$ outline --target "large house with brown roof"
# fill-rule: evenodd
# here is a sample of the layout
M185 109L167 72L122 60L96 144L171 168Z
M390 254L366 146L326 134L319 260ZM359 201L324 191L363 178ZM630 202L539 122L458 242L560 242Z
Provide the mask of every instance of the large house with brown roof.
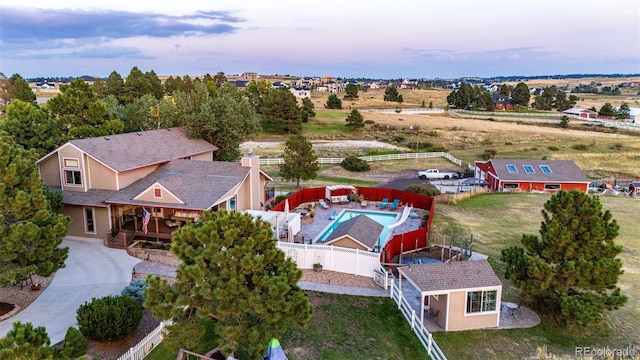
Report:
M72 218L69 235L106 239L123 238L125 244L136 236L159 239L171 239L171 232L186 222L196 221L203 211L223 209L234 211L261 210L273 195L265 187L272 179L259 169L259 157L246 155L239 163L213 161L213 154L218 148L202 139L190 139L181 127L85 139L71 140L37 161L38 168L45 185L63 192L63 208L62 213Z
M407 267L398 268L401 286L404 278L421 293L421 321L424 321L424 314L428 312L439 326L446 331L469 330L473 329L496 328L500 325L502 283L486 260L470 260L444 263L413 264Z
M475 161L475 177L487 181L489 189L496 191L548 192L552 193L562 190L575 190L587 192L590 181L578 166L571 160L547 160L525 159L493 159L485 161Z

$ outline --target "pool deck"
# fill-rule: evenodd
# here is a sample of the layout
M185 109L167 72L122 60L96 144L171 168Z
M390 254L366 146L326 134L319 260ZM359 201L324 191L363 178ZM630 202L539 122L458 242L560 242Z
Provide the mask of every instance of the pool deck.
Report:
M396 210L382 209L378 207L378 202L369 202L367 207L360 206L360 203L338 204L328 204L330 208L326 209L317 204L315 208L316 213L311 224L302 224L300 232L294 237L294 241L298 243L305 243L309 244L311 240L321 233L333 220L329 220L334 210L339 214L343 210L348 209L360 211L375 211L387 213L394 213L398 215L402 213L403 207ZM391 234L394 235L418 229L420 226L421 218L416 219L409 217L404 223L392 230Z

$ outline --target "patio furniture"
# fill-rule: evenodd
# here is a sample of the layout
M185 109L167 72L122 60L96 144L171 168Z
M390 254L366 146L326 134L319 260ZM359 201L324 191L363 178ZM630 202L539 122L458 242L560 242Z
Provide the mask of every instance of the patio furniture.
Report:
M385 208L388 204L388 198L383 198L381 203L378 206L381 208Z
M360 202L361 206L362 207L366 207L368 206L368 202L365 200L363 200Z
M323 200L325 199L319 199L318 202L322 208L326 209L330 208L329 207L325 201Z
M398 199L394 199L393 203L389 206L389 210L396 210L398 206L399 202L399 200Z

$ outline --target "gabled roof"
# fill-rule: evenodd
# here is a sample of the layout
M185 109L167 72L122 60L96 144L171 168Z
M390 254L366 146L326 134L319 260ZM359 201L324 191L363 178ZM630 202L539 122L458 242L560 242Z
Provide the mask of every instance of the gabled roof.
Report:
M576 108L572 108L570 109L569 109L562 111L562 113L571 115L575 115L579 116L581 113L596 114L598 113L588 109Z
M370 218L365 215L358 215L339 224L324 242L324 244L345 236L349 236L369 249L373 249L377 244L384 226L381 224Z
M71 140L66 144L71 144L99 162L118 172L166 162L176 159L183 158L217 150L218 148L203 139L189 139L184 128L170 128L165 129L128 133L92 138ZM37 161L39 162L51 155L51 153Z
M501 287L502 283L486 260L470 260L468 261L459 261L443 263L413 264L407 267L399 268L399 271L423 292L432 292L453 290L471 289L489 287Z
M547 160L525 159L492 159L485 162L491 164L495 173L498 177L500 181L534 181L557 182L582 182L589 183L590 181L578 166L571 160ZM534 169L534 173L526 173L524 166L529 165ZM510 173L506 165L513 165L517 171L516 173ZM541 166L546 166L550 169L551 173L546 173L542 171Z
M492 100L494 104L512 104L512 103L508 96L502 94L496 93L492 94L491 93Z
M171 203L170 207L198 210L205 210L217 203L232 190L241 184L248 175L251 169L235 162L201 161L178 159L159 166L157 170L127 187L115 193L107 199L105 203L145 205L151 206L162 204L162 203L133 199L151 186L157 183L181 200L184 204Z

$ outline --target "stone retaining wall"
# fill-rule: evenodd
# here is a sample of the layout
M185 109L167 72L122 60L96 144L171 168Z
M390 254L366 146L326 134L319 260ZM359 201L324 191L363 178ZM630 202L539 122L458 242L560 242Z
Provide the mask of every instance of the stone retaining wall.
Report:
M169 250L152 249L140 248L135 246L141 241L134 241L126 250L128 254L132 256L140 259L177 267L180 262Z

